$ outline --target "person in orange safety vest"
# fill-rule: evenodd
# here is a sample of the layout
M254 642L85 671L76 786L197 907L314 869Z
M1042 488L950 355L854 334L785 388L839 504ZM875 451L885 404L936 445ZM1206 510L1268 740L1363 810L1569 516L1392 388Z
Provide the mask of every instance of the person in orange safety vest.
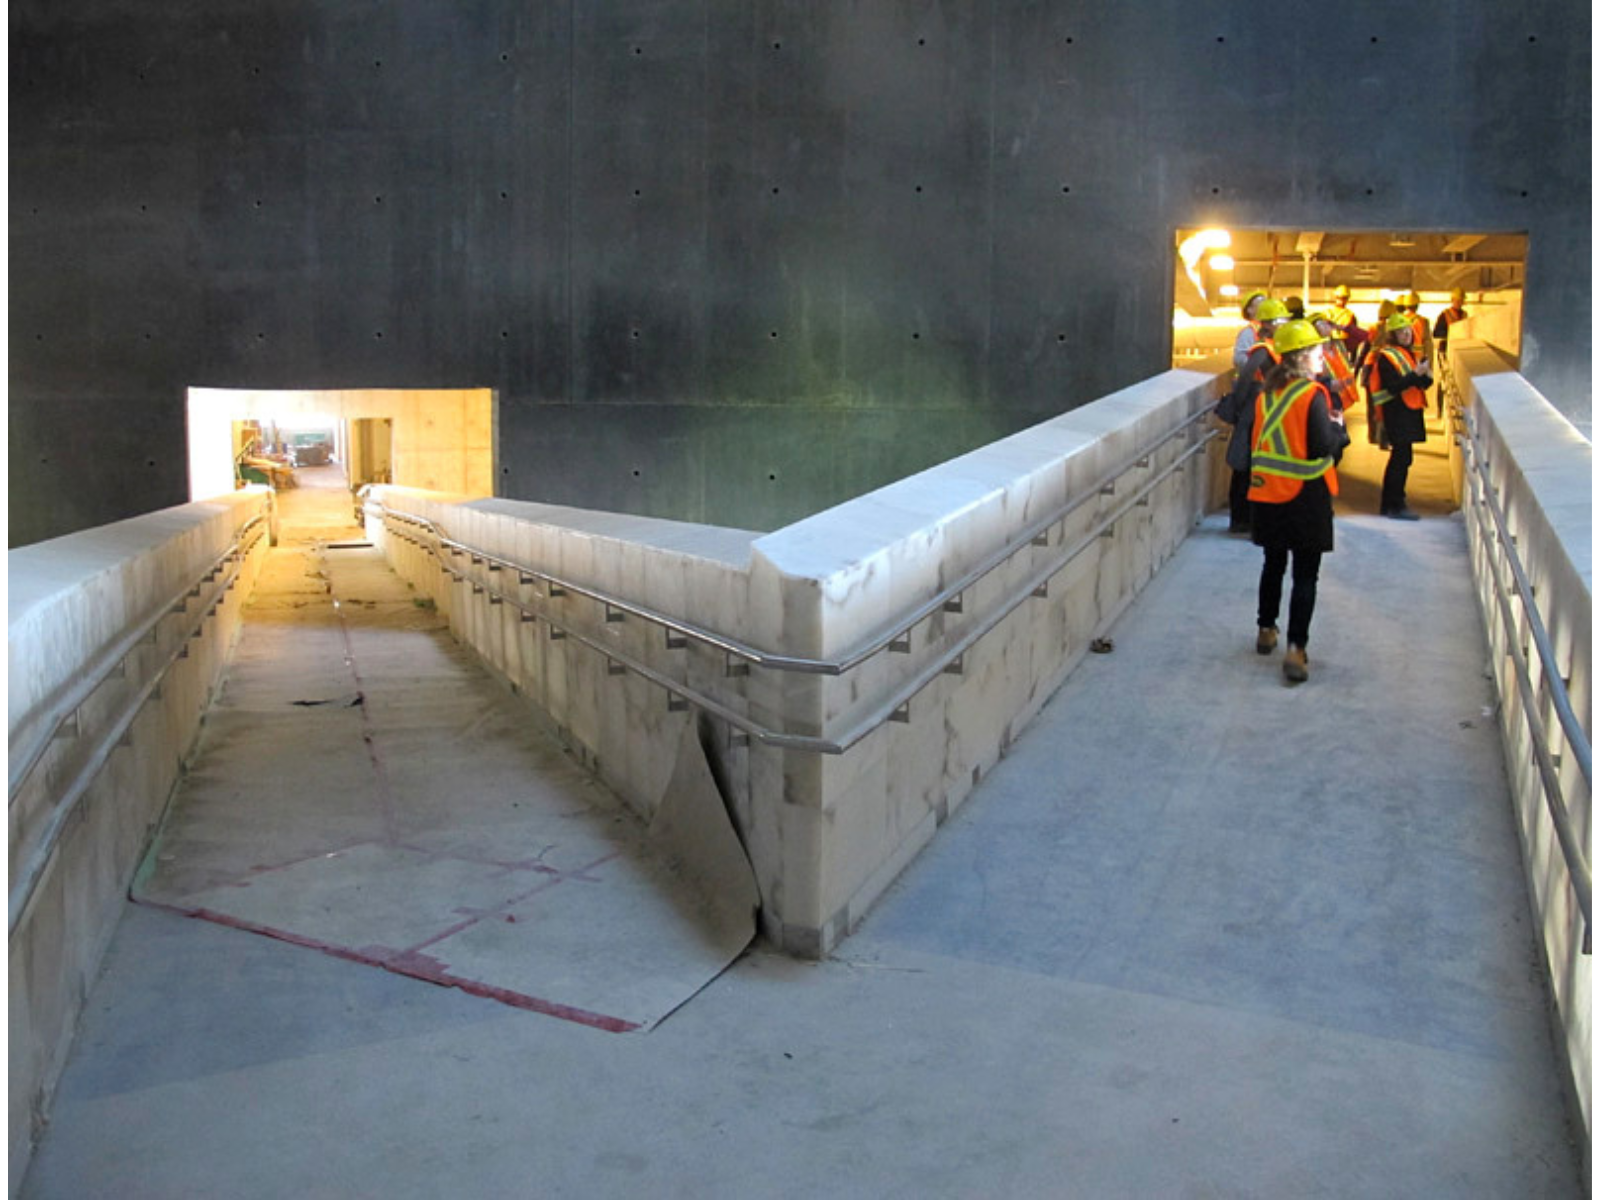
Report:
M1387 320L1384 345L1370 357L1367 386L1374 406L1379 412L1390 453L1382 484L1379 514L1401 520L1418 520L1418 516L1407 506L1405 492L1415 444L1426 441L1426 392L1433 380L1428 362L1418 356L1413 347L1414 324L1409 315L1399 311Z
M1257 338L1248 349L1232 390L1219 401L1215 411L1218 418L1233 427L1225 457L1226 464L1233 470L1229 489L1230 534L1248 535L1250 530L1249 477L1249 424L1256 394L1266 373L1277 360L1272 343L1273 332L1288 316L1285 305L1277 300L1263 296L1255 306Z
M1274 348L1280 360L1269 370L1257 401L1252 430L1249 498L1252 506L1252 540L1265 551L1258 589L1257 652L1266 656L1276 648L1284 578L1293 557L1293 569L1283 673L1290 682L1304 682L1309 676L1307 646L1322 556L1334 549L1332 497L1339 491L1335 466L1348 439L1334 419L1330 390L1316 378L1325 368L1325 339L1309 321L1287 321L1274 333Z
M1452 290L1450 306L1438 314L1433 327L1433 337L1436 350L1435 361L1446 361L1451 327L1458 322L1466 319L1469 314L1464 308L1465 291L1459 287ZM1438 415L1442 418L1445 399L1444 390L1442 384L1437 391Z

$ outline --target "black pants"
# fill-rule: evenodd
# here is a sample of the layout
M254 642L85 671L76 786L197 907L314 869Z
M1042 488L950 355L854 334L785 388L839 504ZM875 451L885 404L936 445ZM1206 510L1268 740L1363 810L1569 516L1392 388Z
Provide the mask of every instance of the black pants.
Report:
M1412 443L1392 444L1382 483L1380 514L1386 514L1406 507L1406 484L1414 453Z
M1322 550L1295 550L1293 554L1293 571L1286 642L1304 648L1307 644L1316 595ZM1286 548L1264 548L1264 560L1258 591L1258 625L1263 628L1275 626L1281 605L1284 576L1289 565L1290 551Z
M1234 469L1230 480L1229 497L1230 529L1248 529L1251 521L1251 504L1248 498L1250 483L1250 472Z

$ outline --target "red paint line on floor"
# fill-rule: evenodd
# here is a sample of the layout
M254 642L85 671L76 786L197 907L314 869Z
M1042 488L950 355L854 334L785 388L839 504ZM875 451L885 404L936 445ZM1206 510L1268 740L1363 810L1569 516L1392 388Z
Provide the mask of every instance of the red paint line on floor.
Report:
M381 968L402 976L457 989L478 997L607 1032L619 1033L635 1031L643 1027L639 1023L528 995L494 985L449 974L438 960L412 951L397 952L374 946L357 950L252 922L205 908L189 909L165 903L143 900L130 896L131 901L143 906L256 934L324 953L343 960Z

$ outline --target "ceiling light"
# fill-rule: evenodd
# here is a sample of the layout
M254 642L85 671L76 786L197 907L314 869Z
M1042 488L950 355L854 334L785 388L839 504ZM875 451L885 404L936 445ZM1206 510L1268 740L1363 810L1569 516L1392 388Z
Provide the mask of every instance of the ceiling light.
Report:
M1237 297L1240 293L1240 289L1238 285L1234 284L1225 284L1220 286L1218 290L1220 296L1231 298Z
M1211 257L1209 264L1212 269L1218 271L1231 271L1235 265L1235 260L1230 256L1226 254L1218 254Z

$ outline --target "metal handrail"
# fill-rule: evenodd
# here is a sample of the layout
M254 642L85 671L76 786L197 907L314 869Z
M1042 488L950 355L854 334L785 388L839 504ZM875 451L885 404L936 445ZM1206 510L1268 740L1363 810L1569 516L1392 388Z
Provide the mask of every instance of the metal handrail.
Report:
M38 724L39 730L20 753L14 746L10 749L8 767L8 797L13 799L61 728L167 616L183 610L200 585L189 582L120 639L102 651L96 661L88 665L67 684L66 689L38 712L19 722L19 729ZM198 577L209 582L236 556L245 537L255 527L269 518L258 514L239 527L230 546Z
M1023 550L1035 545L1041 534L1108 490L1127 471L1146 465L1154 452L1212 414L1209 405L1151 441L1069 501L1027 526L1012 540L887 629L869 637L851 652L835 658L816 658L772 653L633 601L458 542L429 519L391 508L363 493L362 508L376 507L381 513L428 529L440 544L480 560L518 571L523 576L538 579L561 590L578 594L766 669L840 676L901 639L921 621L957 602L963 593ZM1209 430L1179 461L1183 461L1216 436L1216 430ZM1158 478L1171 473L1170 466Z
M1057 553L973 627L836 738L797 734L762 725L705 693L662 674L616 646L594 640L574 625L556 620L540 608L452 566L438 548L424 546L440 560L441 569L532 618L537 619L680 698L720 718L763 745L835 755L842 754L901 711L913 697L938 676L949 671L961 656L1026 600L1040 594L1040 588L1133 508L1139 506L1155 487L1205 448L1218 432L1208 429L1201 438L1145 483L1068 548ZM499 562L529 577L539 577L604 602L614 609L632 611L649 618L654 611L624 604L602 592L579 587L451 540L428 519L378 506L385 519L392 517L429 529L441 547L448 547L479 560ZM868 655L859 651L843 659L830 661L767 656L761 665L835 675L863 660ZM916 619L898 624L896 633L873 640L875 654L902 636L938 607L924 605ZM1035 535L1069 514L1089 497L1082 497L1056 510L1052 517L1028 527ZM715 634L701 640L723 650L739 644ZM669 629L692 637L697 628L669 618ZM1170 439L1209 413L1201 413L1166 436ZM1030 538L1014 542L1012 552L1035 543ZM1117 475L1134 468L1146 454L1128 462ZM1100 495L1104 481L1087 495Z
M1592 788L1591 744L1572 708L1568 692L1504 514L1496 499L1483 455L1478 452L1476 423L1462 406L1466 434L1457 434L1456 440L1470 460L1472 485L1478 508L1487 509L1493 520L1493 528L1487 528L1481 514L1476 518L1481 532L1494 537L1509 567L1538 656L1553 707L1586 784ZM1519 693L1550 818L1585 922L1583 953L1592 951L1592 881L1590 869L1567 808L1556 764L1548 748L1547 730L1532 686L1530 665L1519 640L1516 620L1497 568L1491 563L1494 596L1506 634L1507 649L1512 659Z
M254 547L264 531L249 534L268 519L260 514L240 527L228 551L202 577L214 581L229 561L235 566L215 588L185 635L176 641L163 662L120 708L91 753L55 803L51 817L19 871L20 880L13 880L8 897L8 931L15 931L57 847L64 828L151 695L157 689L174 663L187 654L187 644L221 603L223 594L237 582L239 564ZM198 585L192 584L140 626L134 639L123 638L112 649L117 652L102 657L98 671L85 676L86 683L72 690L80 705L130 656L138 642L150 634L165 617L184 610ZM13 797L61 726L75 709L63 713L20 774L14 774Z

